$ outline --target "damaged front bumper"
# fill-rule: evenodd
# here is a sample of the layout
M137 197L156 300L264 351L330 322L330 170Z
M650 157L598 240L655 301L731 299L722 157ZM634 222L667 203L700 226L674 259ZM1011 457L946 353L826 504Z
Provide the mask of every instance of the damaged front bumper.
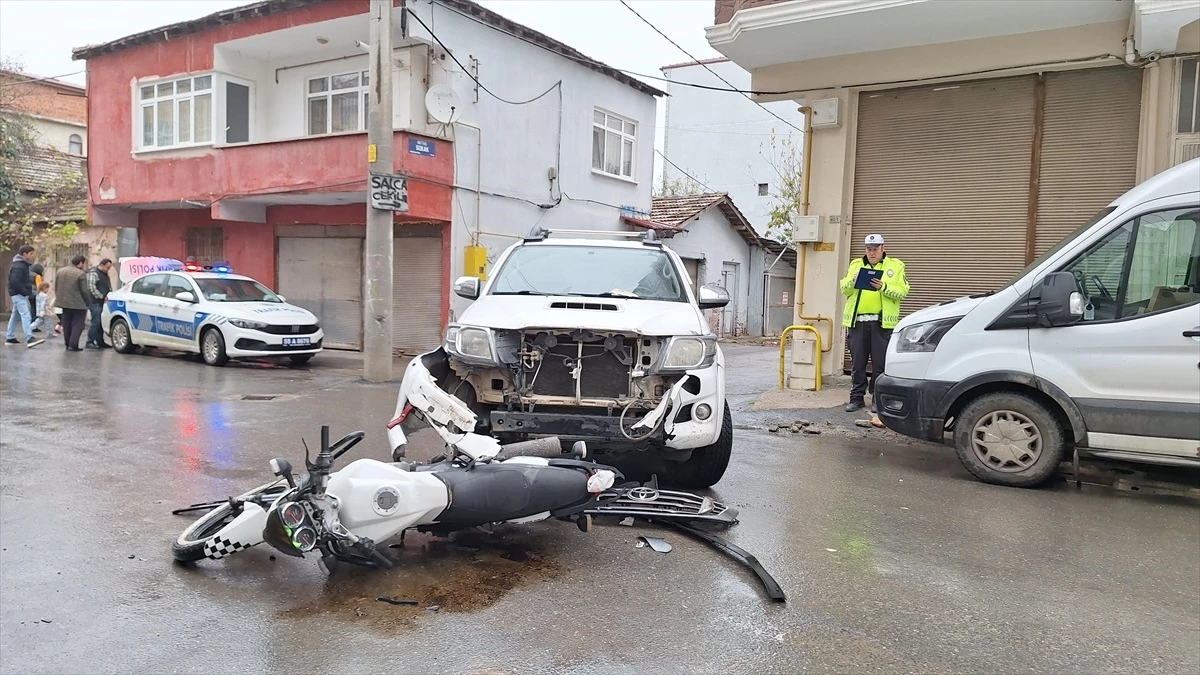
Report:
M724 365L720 352L709 367L686 371L663 394L655 407L648 412L633 409L634 400L622 407L596 407L593 414L590 409L575 407L569 413L535 407L530 411L499 408L487 412L486 424L494 434L513 434L525 436L557 436L564 439L623 444L650 442L668 449L689 450L711 445L719 439L725 415ZM480 422L479 417L463 400L446 391L438 382L451 372L450 357L443 347L414 358L407 368L401 383L393 419L388 425L389 442L394 456L402 456L414 415L431 426L449 443L455 443L473 431Z

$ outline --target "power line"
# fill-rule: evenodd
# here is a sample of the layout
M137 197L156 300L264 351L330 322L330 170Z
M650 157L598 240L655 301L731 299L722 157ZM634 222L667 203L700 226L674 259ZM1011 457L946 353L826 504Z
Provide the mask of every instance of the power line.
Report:
M716 193L718 192L690 174L669 159L662 152L655 148L655 153L659 155L666 162L679 171L694 182L707 190L711 193Z
M706 64L698 59L660 30L651 22L634 9L624 0L620 0L621 4L657 33L698 64L702 66L732 89L737 88L729 82ZM801 133L802 130L756 101L747 94L742 92L743 96L788 126Z

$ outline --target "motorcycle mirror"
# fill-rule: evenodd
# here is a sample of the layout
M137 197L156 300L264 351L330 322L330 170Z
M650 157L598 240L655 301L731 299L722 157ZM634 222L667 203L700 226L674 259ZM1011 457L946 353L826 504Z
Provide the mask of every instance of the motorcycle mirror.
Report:
M291 465L289 461L283 458L275 458L270 461L271 468L274 475L285 478L290 486L294 488L295 484Z
M584 459L587 455L587 449L585 441L580 440L575 442L572 446L572 455L579 459Z

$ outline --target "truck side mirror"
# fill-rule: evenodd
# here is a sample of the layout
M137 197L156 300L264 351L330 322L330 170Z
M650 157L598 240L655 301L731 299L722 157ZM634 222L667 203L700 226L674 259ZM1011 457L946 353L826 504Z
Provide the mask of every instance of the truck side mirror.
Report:
M1036 309L1036 327L1047 328L1073 325L1083 319L1085 300L1073 275L1068 272L1056 272L1045 276L1035 292L1039 293Z
M480 280L476 277L468 276L464 276L459 278L454 282L453 287L455 294L461 297L473 300L479 296L480 288Z
M728 291L724 288L715 284L707 284L700 287L698 294L698 304L701 309L712 309L724 307L730 303L730 297Z

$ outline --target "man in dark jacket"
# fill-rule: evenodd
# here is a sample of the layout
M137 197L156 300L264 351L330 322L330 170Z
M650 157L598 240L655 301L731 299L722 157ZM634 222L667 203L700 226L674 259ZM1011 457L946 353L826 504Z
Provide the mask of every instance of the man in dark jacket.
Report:
M104 257L98 265L87 270L85 274L85 297L91 317L91 323L85 347L95 349L102 349L108 347L104 342L101 321L101 313L107 297L112 290L109 272L112 266L112 260Z
M71 265L58 270L55 279L55 305L62 309L61 319L66 351L83 351L78 345L86 323L88 289L86 287L84 268L86 257L78 255L71 259Z
M6 344L19 344L15 334L18 317L21 323L26 344L31 347L40 344L44 340L35 339L32 332L32 313L28 298L34 294L33 277L30 268L35 256L35 248L30 245L22 245L14 258L7 279L7 290L12 306L12 312L7 329Z

